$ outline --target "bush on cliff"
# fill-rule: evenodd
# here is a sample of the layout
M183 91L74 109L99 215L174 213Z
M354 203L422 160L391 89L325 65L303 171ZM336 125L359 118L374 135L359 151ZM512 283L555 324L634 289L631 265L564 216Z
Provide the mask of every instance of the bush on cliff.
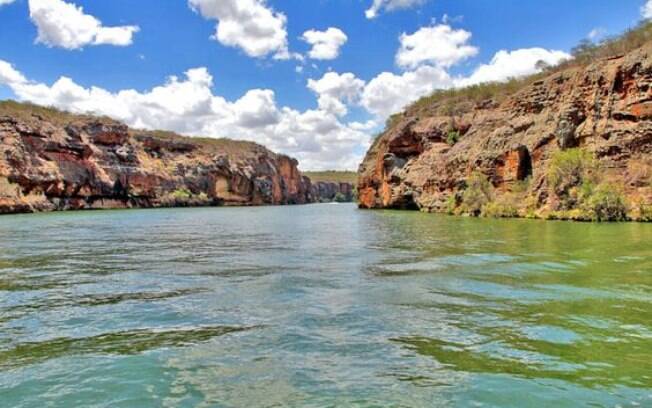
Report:
M582 149L577 148L557 152L552 158L548 170L548 174L547 178L549 187L559 200L559 210L570 210L578 207L583 198L593 187L599 180L599 170L597 162L592 153Z
M623 221L627 219L628 208L624 194L619 187L611 184L601 184L591 192L590 196L587 197L586 202L582 204L584 208L591 215L591 219L597 221Z
M460 135L459 131L453 130L452 130L448 132L447 137L447 144L451 145L452 146L456 144L459 140L460 139Z
M517 194L511 193L506 193L499 196L493 201L489 202L483 206L481 214L483 217L494 218L513 218L519 216L519 198Z
M493 199L493 187L485 175L476 171L466 180L467 186L462 195L462 203L460 207L461 214L463 213L475 216L479 216L482 212L483 207Z

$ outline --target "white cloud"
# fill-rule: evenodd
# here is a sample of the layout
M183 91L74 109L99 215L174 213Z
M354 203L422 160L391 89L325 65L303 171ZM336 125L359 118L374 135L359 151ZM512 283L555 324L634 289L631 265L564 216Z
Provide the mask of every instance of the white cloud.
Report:
M540 61L551 66L559 64L561 61L572 58L569 54L562 51L548 50L541 48L529 48L511 51L501 50L495 54L490 63L479 66L468 78L464 78L458 81L458 85L464 86L486 82L503 81L511 78L524 76L536 73L540 71L540 67L537 66Z
M372 79L366 86L362 94L361 103L368 111L380 119L384 119L394 113L400 112L404 107L417 99L430 93L437 89L450 88L454 83L449 74L441 67L434 67L426 65L400 75L384 72Z
M172 76L163 84L143 92L130 89L111 92L99 87L82 87L69 78L63 76L50 85L29 80L7 62L0 60L0 84L8 85L19 99L81 113L91 112L110 116L138 128L160 129L176 131L184 134L231 138L256 141L272 149L298 158L303 169L355 169L369 144L370 138L361 124L343 124L335 113L322 108L300 111L287 107L278 107L273 90L252 89L233 102L212 92L213 78L206 68L198 68L187 70L183 78ZM322 81L316 88L326 94L345 99L354 93L351 89L326 86Z
M330 60L335 59L339 56L340 48L347 42L348 38L344 32L337 28L331 27L324 31L310 30L305 32L301 38L303 40L312 46L312 49L309 51L308 56L313 59L322 60Z
M641 9L641 13L643 18L646 19L652 19L652 0L648 0L645 4Z
M424 63L431 63L437 66L444 67L449 67L464 60L474 56L478 54L478 48L467 44L471 37L471 33L462 29L454 30L449 25L444 24L421 28L412 34L403 33L400 37L400 47L396 56L396 62L400 67L407 68L414 68Z
M413 70L405 72L399 75L388 72L383 72L368 82L364 88L359 103L379 121L383 120L392 114L402 111L406 106L438 89L446 89L454 87L463 87L484 82L504 81L513 78L533 74L540 71L538 64L541 60L549 65L555 65L566 59L572 58L569 54L561 51L548 50L541 48L532 48L510 51L499 51L488 64L481 65L468 77L452 77L446 69L440 66L422 65Z
M82 8L62 0L29 0L30 17L38 29L38 35L36 41L52 47L59 47L67 49L78 49L88 45L105 45L126 46L132 44L134 34L140 30L138 26L127 26L107 27L103 26L101 21L93 16L84 13Z
M357 78L354 74L350 73L339 74L334 72L328 72L320 80L309 79L307 87L313 91L319 96L318 101L320 109L334 114L341 117L347 113L346 104L352 104L357 102L365 85L365 82Z
M275 11L267 5L265 0L188 0L190 7L207 19L213 19L218 21L214 38L223 45L242 49L248 56L260 58L271 54L277 59L288 59L292 57L288 50L287 32L286 25L287 19L285 15Z
M26 78L19 72L10 64L5 61L0 60L0 84L4 83L7 84L11 83L16 84L20 84L26 82Z
M368 10L366 10L365 14L368 19L376 18L381 10L392 11L399 9L403 9L412 7L423 4L428 0L373 0L372 4Z
M598 27L593 29L588 33L587 38L593 41L599 40L600 39L604 37L606 33L606 30L602 28Z
M0 0L0 6L7 5L12 3L16 0Z

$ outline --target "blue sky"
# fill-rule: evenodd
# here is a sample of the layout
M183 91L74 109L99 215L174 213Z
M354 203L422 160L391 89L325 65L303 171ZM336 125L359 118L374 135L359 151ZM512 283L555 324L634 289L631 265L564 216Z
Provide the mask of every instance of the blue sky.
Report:
M111 115L138 127L162 127L188 134L250 139L299 158L304 169L354 168L368 145L371 135L382 127L385 117L411 100L440 87L456 86L533 72L534 57L556 63L582 38L617 34L641 20L644 0L519 1L515 0L403 0L404 9L392 7L398 0L380 0L375 18L365 16L374 0L93 0L0 0L0 23L0 69L0 97L29 100L75 111L86 110ZM347 37L326 60L308 56L312 46L303 37L308 30L324 33L331 26ZM89 34L75 31L81 16L92 18L103 27L138 27L120 32L98 31L86 39L72 38ZM273 35L280 40L255 52L246 48ZM219 25L234 24L234 31L212 39ZM247 3L260 12L253 17L238 8ZM505 53L502 67L490 62L502 49ZM406 44L403 65L396 60L402 44ZM184 73L201 68L191 81ZM124 104L130 112L115 110L115 104ZM241 30L249 30L250 39L239 37ZM168 86L172 75L177 76L177 86ZM136 94L117 95L123 90L134 90ZM439 53L427 54L433 48L447 49ZM53 87L64 76L71 80ZM482 75L473 73L487 63ZM92 87L100 88L107 94L90 91ZM522 67L513 73L504 67ZM166 87L153 95L154 87ZM308 80L320 81L308 87Z

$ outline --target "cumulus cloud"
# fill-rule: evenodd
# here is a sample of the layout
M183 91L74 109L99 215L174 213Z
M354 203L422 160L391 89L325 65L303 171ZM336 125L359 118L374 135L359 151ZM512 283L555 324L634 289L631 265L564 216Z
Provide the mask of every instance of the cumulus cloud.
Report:
M139 26L126 26L106 27L95 17L84 13L83 8L61 0L29 0L29 6L30 18L36 26L38 31L36 42L44 44L48 46L69 49L78 49L88 45L105 45L126 46L132 44L134 34L139 31Z
M313 47L309 52L308 56L313 59L322 60L329 60L336 59L339 55L341 47L347 42L348 38L344 32L337 28L331 27L324 31L310 30L305 32L301 38Z
M400 75L388 72L384 72L372 79L364 88L361 99L361 104L371 113L383 120L394 113L400 112L405 106L419 98L432 92L436 89L443 89L453 87L454 81L444 68L425 65L413 71L406 72Z
M115 118L137 128L173 130L184 134L251 140L261 143L273 150L289 154L299 159L303 169L355 169L371 140L362 123L342 123L338 115L321 107L304 111L278 106L273 91L264 89L252 89L233 102L213 93L212 88L214 79L206 68L201 67L188 70L183 77L170 76L166 82L147 91L129 89L112 92L96 86L83 87L70 78L62 77L50 85L30 80L7 62L0 60L0 85L7 85L19 99L43 105L49 105L74 112L102 114ZM352 85L327 86L325 82L316 82L313 87L325 95L346 100L353 94Z
M548 50L541 48L530 48L510 51L502 50L496 53L489 63L481 65L468 76L451 76L447 69L441 66L423 65L399 74L384 72L378 75L367 83L361 92L360 103L366 110L375 116L378 121L383 120L393 114L401 111L408 105L423 96L428 95L438 89L446 89L456 87L462 87L485 82L498 82L539 72L544 65L554 65L572 57L563 51Z
M400 67L407 68L414 68L424 63L430 63L442 67L449 67L471 57L475 56L478 52L478 48L467 44L473 34L462 29L453 29L451 26L444 24L427 27L423 27L412 34L403 33L400 37L400 47L396 55L396 62Z
M641 14L644 19L652 19L652 0L648 0L645 4L641 9Z
M216 32L213 38L225 46L235 47L244 51L246 55L259 58L271 55L278 59L288 59L293 56L288 51L287 31L286 26L287 19L284 14L277 12L267 5L265 0L188 0L190 7L207 19L217 20Z
M0 6L7 5L12 3L16 0L0 0Z
M565 60L572 58L568 53L560 51L548 50L541 48L530 48L511 51L502 50L497 52L489 63L481 65L467 78L464 78L458 81L458 85L465 86L486 82L504 81L512 78L524 76L536 73L541 70L542 65L554 66Z
M328 72L320 80L309 79L307 87L318 95L318 102L320 109L334 114L341 117L347 113L347 104L352 104L357 102L366 83L351 73L340 74L333 72Z
M428 0L373 0L373 2L369 9L366 10L365 14L368 19L372 19L377 17L380 11L384 10L387 11L393 11L399 9L403 9L412 7L423 4Z

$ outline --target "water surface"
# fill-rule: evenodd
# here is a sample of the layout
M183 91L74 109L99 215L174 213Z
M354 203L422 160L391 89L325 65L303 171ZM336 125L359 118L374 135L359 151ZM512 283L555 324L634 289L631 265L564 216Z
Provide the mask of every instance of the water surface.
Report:
M480 220L407 212L359 211L352 205L313 205L296 207L188 209L82 212L0 217L0 407L340 407L572 407L652 406L652 224L588 224L519 220Z

